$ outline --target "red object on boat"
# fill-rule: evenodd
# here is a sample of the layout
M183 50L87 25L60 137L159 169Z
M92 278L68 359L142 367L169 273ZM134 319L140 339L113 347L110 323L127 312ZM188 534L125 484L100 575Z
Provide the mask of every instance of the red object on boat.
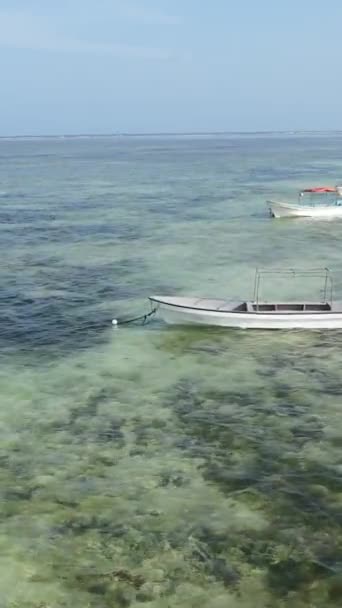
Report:
M314 188L310 188L302 190L302 192L309 193L331 193L336 192L336 188L330 187L316 187Z

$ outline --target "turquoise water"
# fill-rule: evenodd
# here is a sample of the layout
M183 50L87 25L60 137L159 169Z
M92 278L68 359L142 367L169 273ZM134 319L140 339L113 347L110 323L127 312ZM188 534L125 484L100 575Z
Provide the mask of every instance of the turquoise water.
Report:
M342 137L224 136L216 137L65 139L26 141L0 140L0 314L1 318L0 503L0 605L9 608L114 607L177 608L333 607L342 605L342 517L341 332L247 332L165 327L158 318L146 326L111 327L111 318L148 311L146 300L149 294L194 294L243 299L252 295L255 266L331 267L335 277L335 298L342 298L342 222L270 220L265 204L267 197L294 199L300 187L340 183ZM312 279L307 283L275 284L277 296L318 293L321 285Z

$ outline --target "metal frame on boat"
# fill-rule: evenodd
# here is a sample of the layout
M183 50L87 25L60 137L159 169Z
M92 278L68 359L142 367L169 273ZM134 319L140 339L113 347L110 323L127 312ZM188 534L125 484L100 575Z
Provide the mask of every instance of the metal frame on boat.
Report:
M324 282L322 291L322 299L319 305L322 306L330 306L331 309L333 305L333 279L330 270L327 268L319 269L300 269L290 268L286 269L282 268L266 269L259 269L257 268L255 272L253 300L255 302L256 310L259 310L259 297L260 285L262 277L267 275L270 276L278 276L308 277L322 278ZM303 304L303 306L312 306L311 302L310 304ZM285 305L282 302L281 306L283 310ZM299 304L295 303L294 305L298 306ZM327 297L329 292L329 300Z
M188 325L197 324L248 329L331 329L342 328L342 303L333 302L333 283L329 269L276 269L264 270L256 269L253 300L235 302L219 299L208 298L153 296L149 298L154 308L159 311L165 321L172 324ZM266 275L288 276L319 278L323 280L322 298L314 301L262 301L259 296L261 278Z
M298 199L298 203L287 203L280 201L268 200L267 203L271 216L275 218L290 217L342 217L342 186L324 187L306 188L299 192ZM308 202L303 205L303 196L308 195ZM321 196L326 196L326 202ZM333 201L331 195L335 195Z

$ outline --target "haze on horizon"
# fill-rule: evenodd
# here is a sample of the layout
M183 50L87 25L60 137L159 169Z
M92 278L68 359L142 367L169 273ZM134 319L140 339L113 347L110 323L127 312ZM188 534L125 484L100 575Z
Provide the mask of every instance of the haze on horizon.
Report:
M48 3L44 0L0 0L0 64L2 79L0 103L0 136L81 133L159 133L245 131L338 130L342 128L340 106L342 87L339 76L340 58L340 24L342 20L342 4L337 0L322 3L318 0L289 0L285 3L275 3L268 0L243 0L239 3L228 0L213 0L212 4L190 0L84 0L61 0L57 3Z

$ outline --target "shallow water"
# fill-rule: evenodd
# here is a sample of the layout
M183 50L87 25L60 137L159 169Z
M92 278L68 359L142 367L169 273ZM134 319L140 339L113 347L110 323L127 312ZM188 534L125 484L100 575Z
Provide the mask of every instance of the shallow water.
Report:
M157 320L145 326L110 327L112 317L147 311L146 298L151 293L194 294L235 298L252 296L254 267L329 266L334 272L336 298L342 297L341 251L342 222L270 220L264 202L271 195L292 198L300 187L340 181L342 137L227 137L127 138L76 140L0 141L1 362L0 467L0 605L7 608L114 607L178 608L331 607L342 604L342 489L341 360L342 332L278 333L168 328ZM322 286L311 278L307 284L276 284L276 293L287 297L300 287L304 296Z

